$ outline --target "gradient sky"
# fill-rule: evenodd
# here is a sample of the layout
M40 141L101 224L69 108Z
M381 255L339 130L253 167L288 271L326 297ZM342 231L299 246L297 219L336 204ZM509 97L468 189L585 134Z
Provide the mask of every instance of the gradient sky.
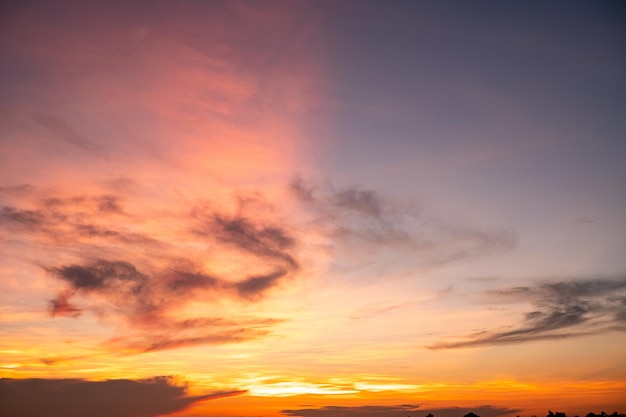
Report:
M461 416L471 410L483 417L546 415L548 409L583 415L591 411L626 412L626 42L626 7L618 1L343 1L19 1L0 6L0 413L25 417L253 416L348 417Z

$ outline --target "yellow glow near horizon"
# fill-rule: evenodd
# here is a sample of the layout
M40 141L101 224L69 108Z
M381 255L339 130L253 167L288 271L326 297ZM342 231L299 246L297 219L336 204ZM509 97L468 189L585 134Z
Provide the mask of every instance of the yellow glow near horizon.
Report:
M354 394L360 391L353 389L348 389L325 384L318 384L298 382L276 382L262 385L253 385L244 387L248 390L249 395L255 396L272 397L278 397L302 395L312 394L319 395L337 395Z

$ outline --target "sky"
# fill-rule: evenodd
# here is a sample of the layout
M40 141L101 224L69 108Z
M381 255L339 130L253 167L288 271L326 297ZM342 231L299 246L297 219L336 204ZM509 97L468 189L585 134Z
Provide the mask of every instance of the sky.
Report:
M626 412L626 92L626 7L619 1L304 1L28 1L2 3L0 16L0 415L63 417L288 417L460 417L471 411L483 417L544 416L550 410L583 416L590 412Z

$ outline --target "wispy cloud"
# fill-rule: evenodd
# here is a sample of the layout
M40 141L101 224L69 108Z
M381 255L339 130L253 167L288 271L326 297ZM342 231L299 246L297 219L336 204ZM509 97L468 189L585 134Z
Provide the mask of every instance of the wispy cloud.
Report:
M288 232L286 227L278 224L261 224L241 215L227 216L217 213L211 213L200 217L200 224L194 231L201 237L211 236L222 244L229 246L258 258L264 262L272 265L272 269L269 273L254 274L241 281L237 282L234 286L240 296L250 299L255 299L261 296L269 289L279 284L280 280L297 271L299 266L292 252L297 245L296 239Z
M282 320L263 317L250 317L239 314L225 316L217 306L220 300L227 299L243 303L258 302L299 268L294 252L297 240L280 224L242 213L235 215L213 209L189 209L179 212L158 214L162 220L172 222L179 227L175 234L186 237L181 244L159 230L146 225L144 213L138 213L117 194L73 195L50 195L49 191L33 190L27 198L7 199L13 205L0 208L0 227L27 244L39 243L46 254L36 262L48 274L63 285L47 306L52 317L66 316L76 318L86 313L92 313L106 320L120 322L122 334L104 343L109 348L144 352L200 344L238 342L268 336L271 328ZM212 257L226 253L237 262L237 266L219 274L201 265L207 256L203 250L187 250L186 241L196 246L212 246ZM201 302L215 313L197 317L184 310L192 302ZM56 261L43 261L52 254L58 254Z
M33 190L34 188L35 187L30 184L21 184L17 185L0 186L0 193L7 194L22 194L27 193Z
M0 208L0 219L5 226L29 229L33 230L42 225L44 218L43 214L41 212L34 210L23 210L14 208L14 207L5 206Z
M502 329L494 329L477 332L449 342L445 341L429 346L433 349L472 347L490 345L496 345L568 338L615 331L626 331L626 277L617 277L613 278L583 279L557 282L546 282L533 286L515 287L505 290L493 291L489 294L499 300L531 302L537 309L526 313L521 323Z
M167 414L182 410L197 402L243 394L245 391L235 390L192 396L187 394L187 386L179 384L171 377L157 377L152 379L135 380L119 379L115 380L91 381L80 379L0 379L0 411L2 415L29 417L47 416L52 417L81 417L85 416L106 417L113 415L120 417L149 417Z
M108 160L109 156L104 146L81 133L70 119L47 111L39 111L17 106L16 108L0 110L0 118L4 124L1 134L3 140L2 144L13 152L25 152L25 155L32 155L32 149L45 150L52 152L60 150L76 153L84 157L94 157L104 160ZM54 158L48 154L48 158L50 161ZM20 191L18 188L12 191Z
M371 259L375 255L389 255L390 251L400 256L400 264L410 263L427 266L436 266L469 257L510 250L515 247L516 238L513 233L505 231L492 232L475 229L467 226L455 225L440 219L424 215L408 205L393 201L374 191L355 187L344 187L340 188L330 185L321 186L296 178L291 184L291 191L296 198L311 214L310 224L318 231L330 238L330 246L340 253L361 254L356 257ZM382 260L386 256L379 256Z
M373 191L350 187L319 187L301 180L293 181L284 197L289 204L281 208L261 193L236 198L234 208L210 202L180 201L169 210L151 210L137 203L121 189L130 184L136 190L142 187L128 178L123 184L111 184L101 193L71 195L31 188L26 195L7 197L5 206L0 209L0 228L12 232L13 238L32 244L36 243L46 254L35 262L50 276L55 278L62 286L48 304L50 316L77 318L88 312L103 319L118 322L121 333L105 343L109 348L144 352L198 344L239 342L267 336L280 321L269 317L225 316L217 307L222 300L247 304L260 302L298 276L305 268L300 260L304 250L313 250L301 240L314 237L330 248L335 264L349 259L350 265L370 262L380 253L381 263L389 262L390 255L399 259L397 268L413 268L415 264L432 266L470 256L510 249L516 240L510 234L485 232L456 226L417 214ZM193 302L201 303L209 309L196 317L186 308ZM168 229L154 227L154 220L168 225ZM313 252L306 259L316 259Z

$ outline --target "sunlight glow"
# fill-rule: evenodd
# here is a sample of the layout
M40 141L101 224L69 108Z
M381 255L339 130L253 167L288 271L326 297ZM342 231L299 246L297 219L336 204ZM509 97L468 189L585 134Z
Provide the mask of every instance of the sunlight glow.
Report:
M246 387L250 395L254 396L271 397L284 397L308 394L319 395L338 395L355 394L359 390L325 384L319 384L299 382L278 382L261 385L255 385Z

